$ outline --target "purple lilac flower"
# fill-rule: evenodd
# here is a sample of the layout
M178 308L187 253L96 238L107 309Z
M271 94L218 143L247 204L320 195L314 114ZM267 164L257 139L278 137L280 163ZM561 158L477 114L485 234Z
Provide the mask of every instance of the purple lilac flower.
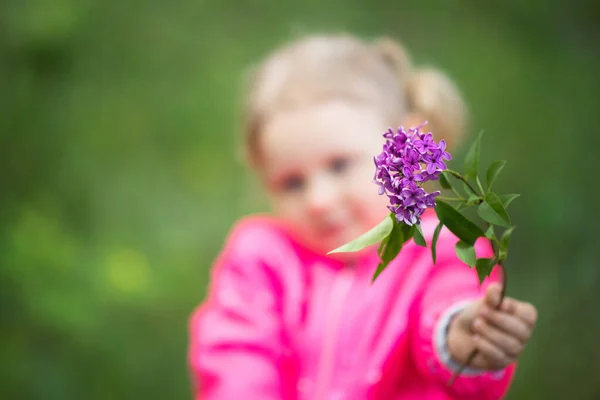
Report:
M428 150L434 150L438 148L438 146L433 139L433 135L431 133L427 133L429 134L424 135L423 139L418 139L414 141L414 147L422 154L426 154Z
M427 166L426 170L429 175L435 174L436 171L441 170L446 170L446 164L442 161L441 157L442 153L440 150L434 150L432 153L424 154L422 158L425 162Z
M390 201L389 210L395 214L397 221L412 225L420 223L420 217L428 207L435 207L436 203L435 199L441 192L428 193L421 187L425 182L439 179L439 175L447 168L444 160L451 160L451 154L445 151L447 145L443 139L438 143L434 141L432 133L423 133L419 131L426 123L417 127L406 130L400 126L395 133L391 128L383 134L386 141L380 154L374 157L376 169L373 182L379 186L379 195L386 194Z

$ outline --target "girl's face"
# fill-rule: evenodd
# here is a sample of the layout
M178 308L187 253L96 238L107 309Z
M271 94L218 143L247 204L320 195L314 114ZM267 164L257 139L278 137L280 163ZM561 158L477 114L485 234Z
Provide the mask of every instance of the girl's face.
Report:
M308 244L317 251L325 253L359 236L382 220L389 212L386 207L387 197L378 195L378 187L372 182L375 169L373 157L381 152L384 141L382 134L390 126L382 114L373 108L339 100L315 105L305 108L278 113L269 120L261 134L262 175L276 213L294 225Z

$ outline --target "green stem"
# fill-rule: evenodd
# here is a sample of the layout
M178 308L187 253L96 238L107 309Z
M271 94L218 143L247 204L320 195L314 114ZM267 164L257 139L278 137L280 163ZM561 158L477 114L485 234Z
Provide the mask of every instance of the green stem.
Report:
M456 178L464 182L468 187L476 196L480 196L480 195L463 176L459 173L455 171L451 170L447 170L445 171L449 173L452 175Z
M478 177L476 177L476 182L482 194L485 194L485 190L484 190L482 185Z
M438 196L435 198L445 201L464 201L464 198L460 197L452 197Z
M478 353L478 349L474 349L469 355L465 363L461 365L459 369L455 372L448 383L448 386L451 386L458 377L464 370L467 366L471 364ZM501 273L502 279L502 288L501 293L500 300L496 306L496 309L500 309L500 308L505 297L507 284L507 276L506 269L504 266L503 259L497 262L503 272ZM495 259L498 260L498 249L496 244L493 240L491 241Z

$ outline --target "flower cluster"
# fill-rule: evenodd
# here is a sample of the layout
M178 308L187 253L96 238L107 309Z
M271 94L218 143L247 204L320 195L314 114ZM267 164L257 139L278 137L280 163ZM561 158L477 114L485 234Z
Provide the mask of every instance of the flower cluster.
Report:
M406 130L401 126L395 133L391 128L383 135L386 140L381 153L374 157L376 169L374 181L379 187L379 195L387 194L391 203L388 207L395 215L398 221L410 225L420 223L420 217L428 207L435 207L436 203L435 198L440 192L428 193L421 187L425 181L438 180L440 173L447 168L444 160L451 160L451 155L445 151L446 144L443 139L438 143L434 142L432 133L426 133L419 132L423 125Z

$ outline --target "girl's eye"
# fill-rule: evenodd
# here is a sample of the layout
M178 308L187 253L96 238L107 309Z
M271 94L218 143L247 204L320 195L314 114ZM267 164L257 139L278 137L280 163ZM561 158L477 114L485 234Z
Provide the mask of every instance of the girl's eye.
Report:
M350 159L346 157L337 157L331 161L330 166L331 171L335 173L341 173L345 172L348 168L350 164Z
M280 183L282 189L287 192L301 190L304 185L304 180L301 176L293 175L288 177L287 177L281 181L281 185Z

